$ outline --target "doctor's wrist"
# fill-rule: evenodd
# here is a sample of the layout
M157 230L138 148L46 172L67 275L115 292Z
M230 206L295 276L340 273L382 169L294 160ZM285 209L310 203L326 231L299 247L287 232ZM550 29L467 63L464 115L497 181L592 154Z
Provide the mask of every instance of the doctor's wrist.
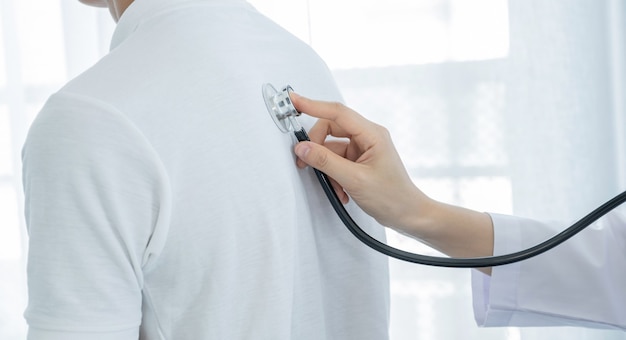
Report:
M438 223L437 218L440 214L437 210L441 209L438 202L430 198L417 189L416 191L411 193L410 196L403 200L403 204L396 213L397 218L388 226L402 234L406 234L421 240L434 236L437 232L437 227Z

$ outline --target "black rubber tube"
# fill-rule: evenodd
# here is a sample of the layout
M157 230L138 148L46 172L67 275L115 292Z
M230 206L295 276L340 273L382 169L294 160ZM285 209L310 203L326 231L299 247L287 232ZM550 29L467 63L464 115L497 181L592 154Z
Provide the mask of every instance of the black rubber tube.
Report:
M549 239L537 245L518 252L496 256L469 258L453 258L421 255L397 249L377 240L360 228L347 212L335 192L327 175L318 170L313 169L327 197L338 216L351 233L362 242L374 250L391 257L405 261L430 266L460 268L472 268L491 267L509 264L525 260L543 253L563 243L590 225L598 219L626 201L626 191L621 193L594 210L560 233ZM299 141L310 141L304 129L293 132Z

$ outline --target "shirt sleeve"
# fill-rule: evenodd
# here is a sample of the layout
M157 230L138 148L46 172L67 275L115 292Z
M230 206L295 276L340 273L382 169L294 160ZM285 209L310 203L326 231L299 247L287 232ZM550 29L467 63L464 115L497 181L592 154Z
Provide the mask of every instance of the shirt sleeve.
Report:
M491 277L477 271L472 271L472 284L475 319L480 326L577 326L626 330L626 242L626 206L614 210L566 242L543 254L525 261L493 268ZM542 222L511 216L491 214L494 225L494 255L501 255L518 251L535 245L555 235L565 228L567 224L552 222Z
M137 339L141 318L143 275L158 255L163 245L169 217L168 188L165 172L154 151L140 132L122 115L107 105L88 98L67 94L52 96L31 127L23 151L23 177L25 197L25 214L29 236L28 271L29 301L25 316L29 325L29 339Z

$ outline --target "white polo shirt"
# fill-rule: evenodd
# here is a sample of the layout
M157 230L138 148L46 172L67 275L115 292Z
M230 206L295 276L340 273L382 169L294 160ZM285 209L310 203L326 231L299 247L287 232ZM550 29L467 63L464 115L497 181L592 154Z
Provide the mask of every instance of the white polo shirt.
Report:
M28 263L29 304L26 313L30 339L273 339L387 339L389 301L387 259L359 243L343 226L328 203L311 169L301 170L295 166L292 136L280 133L264 107L260 86L267 81L277 86L290 84L300 93L319 99L342 100L329 71L320 58L306 45L241 1L213 0L136 0L119 20L109 54L50 98L32 126L23 151L26 215L30 239ZM363 227L379 238L384 238L384 230L350 203L348 209ZM313 121L302 116L302 124L309 128Z

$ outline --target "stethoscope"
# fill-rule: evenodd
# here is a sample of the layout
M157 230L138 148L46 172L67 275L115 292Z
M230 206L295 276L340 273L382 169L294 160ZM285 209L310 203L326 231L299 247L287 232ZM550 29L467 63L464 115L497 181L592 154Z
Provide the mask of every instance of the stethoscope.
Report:
M504 255L472 258L451 258L421 255L397 249L386 244L374 238L361 229L347 212L332 187L326 174L314 168L315 174L336 213L351 233L362 242L371 248L385 255L409 262L426 265L444 267L467 268L492 267L518 262L541 254L553 248L569 239L601 217L626 201L626 191L614 197L557 235L533 247L517 252ZM290 94L294 90L288 85L278 91L270 84L263 84L262 89L263 96L268 112L282 133L293 132L299 142L310 140L305 130L299 123L297 118L301 113L296 110L291 101Z

